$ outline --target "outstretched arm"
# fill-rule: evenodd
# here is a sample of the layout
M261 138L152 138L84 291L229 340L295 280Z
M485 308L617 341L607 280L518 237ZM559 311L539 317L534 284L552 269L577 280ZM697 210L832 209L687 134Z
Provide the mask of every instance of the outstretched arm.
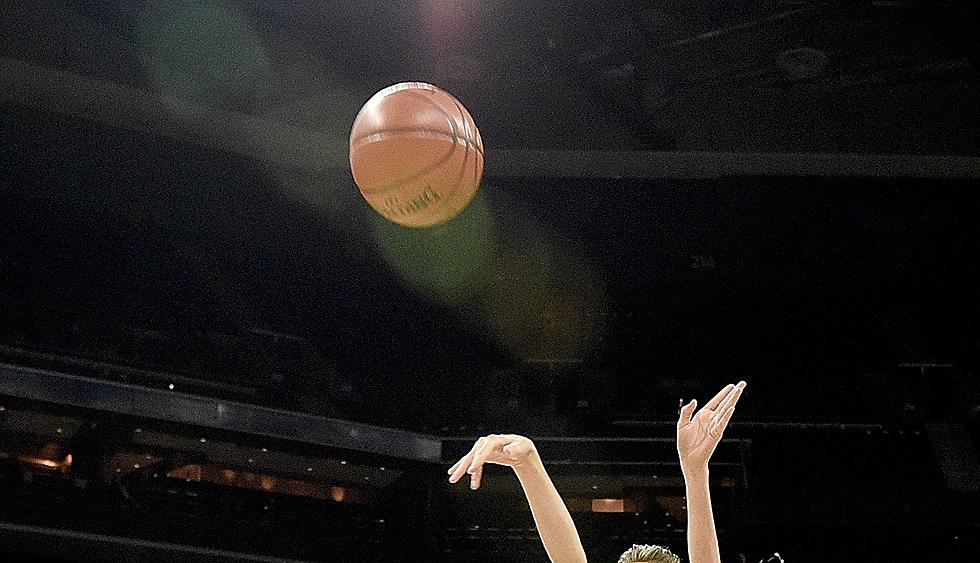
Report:
M448 470L450 482L455 483L466 473L470 474L470 487L474 490L480 486L484 462L509 466L513 468L522 486L530 506L534 520L548 556L553 563L582 563L586 561L586 556L573 521L564 502L547 473L533 443L525 437L514 435L491 435L479 439L468 454Z
M692 417L697 404L695 400L682 407L677 427L677 446L681 465L685 480L687 496L688 530L687 534L690 563L720 563L720 556L710 496L708 463L719 442L734 412L735 406L746 384L743 380L737 385L728 385Z

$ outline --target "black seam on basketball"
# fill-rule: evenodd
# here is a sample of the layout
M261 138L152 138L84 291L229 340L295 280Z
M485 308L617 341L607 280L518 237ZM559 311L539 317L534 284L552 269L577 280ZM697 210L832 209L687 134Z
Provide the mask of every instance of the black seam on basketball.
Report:
M468 121L464 112L459 102L454 100L453 102L454 106L459 113L460 117L460 121L462 124L464 136L464 139L470 139L470 133L468 125Z
M433 137L441 137L450 138L463 141L468 145L472 145L473 149L483 155L483 150L479 143L473 139L454 136L450 133L434 131L428 129L410 128L398 128L394 129L388 129L370 132L361 135L356 138L350 140L350 144L351 148L361 145L367 139L374 136L382 136L389 133L406 134L416 134L429 135Z
M468 121L460 103L454 100L454 104L460 115L463 126L465 138L464 139L464 152L463 161L460 166L460 170L456 180L447 198L447 206L452 200L458 191L461 182L466 172L466 166L469 160L470 143L466 142L469 138L470 132L468 126Z
M481 161L479 165L474 162L474 181L478 187L481 182L482 182L483 168L485 161L483 154L479 153Z
M446 202L442 207L451 207L450 213L454 216L461 212L465 205L457 205L455 201L461 183L467 172L467 165L470 161L470 157L469 153L471 149L482 158L484 156L481 150L469 139L472 132L469 128L469 122L464 109L458 101L454 101L454 105L459 112L464 131L464 139L458 139L464 141L464 154L458 175L449 192L446 198ZM475 184L478 190L480 173L477 166L476 157L474 154L473 163ZM441 222L448 221L452 217L446 217Z
M453 99L453 102L459 113L464 130L464 139L468 146L472 144L473 148L483 156L483 150L481 144L477 142L476 136L474 135L475 123L473 123L474 129L470 130L470 125L472 121L472 117L467 118L468 116L468 112L458 100Z
M459 172L455 181L449 191L446 198L446 202L443 206L447 206L452 202L455 197L466 170L466 165L469 159L469 145L467 144L464 149L463 161L461 163Z
M433 101L413 91L403 90L403 94L419 99L435 108L444 115L452 130L454 141L449 150L445 155L421 170L416 172L409 176L392 183L386 183L379 186L368 189L361 188L365 194L376 195L386 193L394 189L415 181L427 174L450 159L456 151L457 143L455 140L458 136L458 129L453 119L443 108Z
M451 115L436 102L414 91L405 91L405 94L422 100L439 110L445 117L452 130L454 136L458 136L458 127Z
M474 137L479 135L474 122L474 130L471 131L469 128L472 118L467 119L467 110L456 100L455 104L460 114L466 136L467 144L467 154L472 143L473 151L479 155L480 160L485 162L485 157L481 146L474 139L471 144L470 139L474 132L477 134ZM477 190L479 187L480 180L482 176L482 166L483 162L478 166L474 155L474 182ZM462 178L462 174L465 174L465 164L466 160L464 158L464 165L461 170L460 180L457 181L457 185Z
M460 172L455 182L450 189L448 193L443 195L444 199L442 204L432 208L429 210L429 214L435 211L444 209L450 206L458 191L459 186L466 169L465 167L469 157L469 145L464 142L464 150L463 161L460 166ZM445 217L430 225L430 226L448 221L451 218ZM457 142L454 147L459 145Z

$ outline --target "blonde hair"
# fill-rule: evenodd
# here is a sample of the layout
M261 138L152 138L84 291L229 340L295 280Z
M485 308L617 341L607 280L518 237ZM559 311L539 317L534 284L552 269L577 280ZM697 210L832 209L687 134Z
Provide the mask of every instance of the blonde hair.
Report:
M618 563L680 563L680 558L668 549L664 547L653 545L640 545L634 544L632 548L623 553L620 558Z

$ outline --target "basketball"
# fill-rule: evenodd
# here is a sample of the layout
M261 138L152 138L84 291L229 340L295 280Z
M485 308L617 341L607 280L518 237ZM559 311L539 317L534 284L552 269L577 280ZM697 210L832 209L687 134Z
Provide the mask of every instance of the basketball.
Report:
M349 149L350 165L354 180L364 198L377 212L390 221L407 227L424 228L444 223L459 214L473 198L481 181L484 163L483 146L480 134L471 115L455 97L441 89L427 83L405 82L383 89L370 98L360 110L352 126Z

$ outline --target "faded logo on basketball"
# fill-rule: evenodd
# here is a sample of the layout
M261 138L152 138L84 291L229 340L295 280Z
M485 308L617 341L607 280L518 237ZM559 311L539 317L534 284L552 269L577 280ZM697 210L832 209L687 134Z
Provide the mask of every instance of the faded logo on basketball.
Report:
M429 208L434 204L442 201L442 196L431 187L427 185L423 191L416 197L405 203L401 202L397 196L391 196L384 198L380 211L383 216L390 218L394 218L415 215Z

